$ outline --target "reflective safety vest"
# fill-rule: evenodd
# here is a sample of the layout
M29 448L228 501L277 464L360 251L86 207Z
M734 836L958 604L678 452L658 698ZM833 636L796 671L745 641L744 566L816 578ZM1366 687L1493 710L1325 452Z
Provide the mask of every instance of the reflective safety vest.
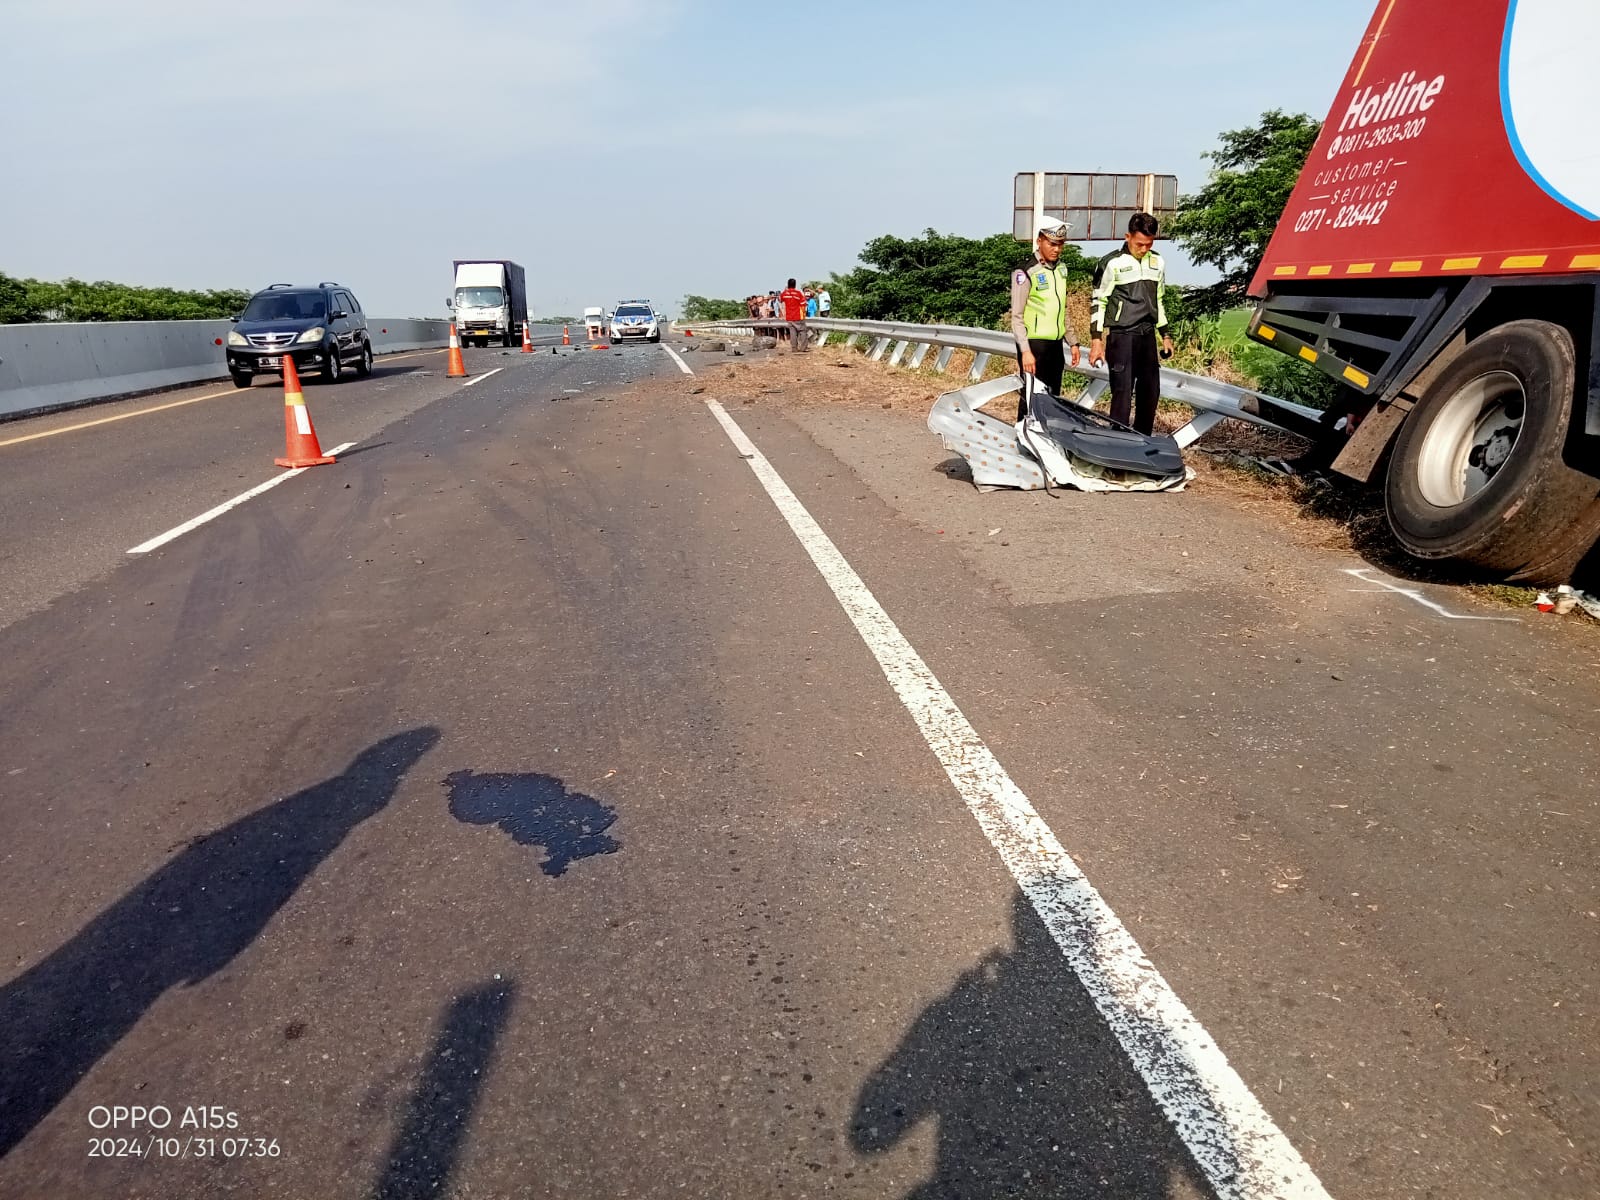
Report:
M1053 266L1047 266L1036 259L1027 269L1029 291L1023 313L1024 323L1028 338L1033 340L1058 341L1064 339L1067 333L1066 299L1068 290L1068 276L1064 264L1059 261Z

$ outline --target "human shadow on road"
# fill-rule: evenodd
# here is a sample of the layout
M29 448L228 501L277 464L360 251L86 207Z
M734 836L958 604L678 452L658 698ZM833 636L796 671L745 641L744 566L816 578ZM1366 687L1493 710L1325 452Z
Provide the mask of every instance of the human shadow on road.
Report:
M457 996L448 1010L410 1098L404 1122L388 1152L385 1171L372 1193L373 1200L415 1200L450 1195L449 1186L498 1043L510 1014L515 993L515 982L496 980Z
M26 1136L171 987L201 983L239 955L355 827L387 806L405 774L440 738L437 728L423 727L386 738L360 753L343 773L269 805L213 833L197 837L171 861L94 918L65 945L0 989L0 1158Z
M908 1200L1025 1196L1031 1200L1091 1196L1104 1200L1168 1200L1180 1180L1188 1181L1199 1195L1209 1194L1180 1139L1176 1136L1026 897L1019 891L1014 902L1014 945L1009 952L993 951L920 1015L891 1057L879 1066L860 1092L849 1133L854 1150L864 1154L884 1154L926 1119L937 1122L938 1149L934 1175L908 1193Z
M544 774L478 773L466 770L452 773L444 780L450 794L450 812L460 821L471 824L496 824L518 844L544 846L547 856L540 869L552 878L562 876L572 862L588 857L617 852L622 844L604 832L618 820L616 810L585 794L568 791L560 779Z

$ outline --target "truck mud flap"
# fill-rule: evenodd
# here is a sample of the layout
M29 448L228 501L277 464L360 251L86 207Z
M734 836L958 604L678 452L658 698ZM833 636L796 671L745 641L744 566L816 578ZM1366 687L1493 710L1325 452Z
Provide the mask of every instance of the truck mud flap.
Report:
M1016 426L1017 442L1040 463L1051 480L1058 485L1091 492L1120 491L1181 491L1193 474L1184 463L1178 444L1171 436L1151 436L1117 425L1106 417L1080 406L1068 405L1043 388L1030 389L1026 416Z

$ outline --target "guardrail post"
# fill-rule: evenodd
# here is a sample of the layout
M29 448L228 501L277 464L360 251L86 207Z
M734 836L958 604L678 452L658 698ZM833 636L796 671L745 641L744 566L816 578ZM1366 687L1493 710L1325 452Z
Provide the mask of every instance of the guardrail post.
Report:
M859 333L849 333L845 339L844 346L849 347L854 346L858 341L861 336Z
M951 346L943 346L940 350L935 363L935 369L940 373L944 373L948 370L949 363L954 351L955 347Z
M981 380L990 360L990 353L981 351L976 354L968 377L974 382Z
M873 344L869 357L872 361L881 361L884 353L890 343L891 339L886 336L880 336Z
M908 341L899 341L896 345L894 350L889 360L889 366L894 367L899 366L905 354L911 343Z
M1190 422L1175 432L1173 436L1180 449L1186 448L1201 437L1224 418L1224 414L1213 411L1199 411Z
M826 330L819 330L814 333L815 340L814 344L819 347L824 346L829 338L830 331Z
M911 369L915 370L920 368L927 354L931 348L931 344L927 343L921 343L917 345L908 365Z
M1089 379L1083 391L1074 402L1077 406L1087 409L1092 409L1101 397L1109 388L1109 379Z

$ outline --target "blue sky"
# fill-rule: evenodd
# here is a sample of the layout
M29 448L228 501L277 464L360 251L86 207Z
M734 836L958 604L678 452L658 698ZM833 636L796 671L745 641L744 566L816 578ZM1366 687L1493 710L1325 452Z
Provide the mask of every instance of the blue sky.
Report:
M536 315L645 295L673 312L684 293L735 296L850 267L868 239L926 229L980 236L1009 229L1012 176L1019 170L1169 171L1193 191L1218 131L1247 125L1271 107L1323 116L1374 7L1369 0L1291 6L1259 0L1145 0L1135 22L1112 6L879 1L764 5L713 0L597 0L591 7L363 0L222 6L200 0L53 0L49 5L8 5L0 60L1 148L10 186L0 189L0 271L20 276L102 278L186 287L260 287L278 280L347 282L378 316L441 315L454 257L509 257L525 265ZM1135 85L1108 83L1100 61L1131 40L1154 69ZM1201 277L1179 260L1174 279Z

